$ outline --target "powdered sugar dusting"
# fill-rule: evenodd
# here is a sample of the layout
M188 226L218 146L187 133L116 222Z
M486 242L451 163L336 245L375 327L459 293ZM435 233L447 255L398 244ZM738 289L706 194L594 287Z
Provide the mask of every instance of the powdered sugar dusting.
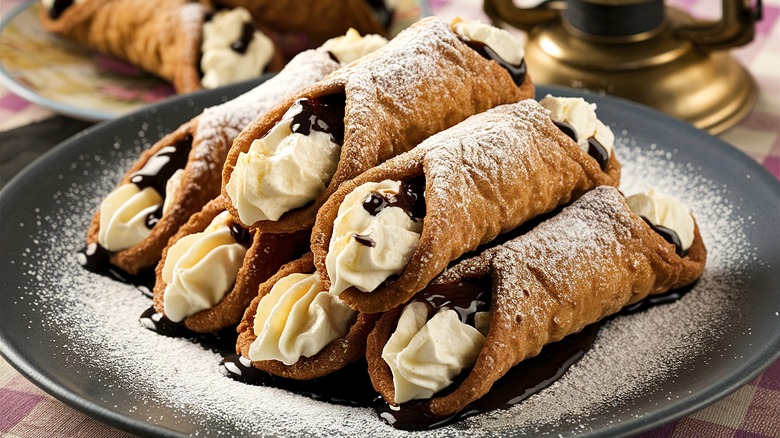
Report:
M70 166L70 173L90 175L89 183L67 185L44 203L57 205L52 214L37 213L18 227L29 236L30 246L9 257L26 279L19 298L34 303L49 330L68 336L67 354L59 353L63 368L87 365L93 385L100 385L116 396L139 401L130 408L114 408L113 401L106 399L107 408L196 435L264 434L297 435L315 432L319 435L401 436L405 434L386 425L371 410L331 405L279 390L244 385L221 376L218 367L220 356L184 340L161 337L140 327L138 316L152 303L132 288L86 272L77 265L73 251L80 246L93 210L137 155L141 145L125 149L118 146L105 157L84 155ZM656 381L673 379L682 365L698 359L728 327L732 312L728 305L740 287L739 276L746 264L752 262L753 253L743 229L749 225L729 199L729 189L699 175L695 166L675 162L674 152L636 145L630 134L617 138L616 153L623 163L623 192L630 195L651 185L660 191L678 197L693 210L709 251L707 269L698 286L678 302L612 321L605 326L592 350L556 384L508 411L499 411L474 417L452 426L415 436L473 436L511 434L543 435L574 434L597 429L612 420L601 415L620 413L637 417L647 412L634 411L630 400L653 393ZM193 422L192 418L209 418L209 428ZM93 370L106 369L103 378ZM80 356L81 363L74 363L71 356Z

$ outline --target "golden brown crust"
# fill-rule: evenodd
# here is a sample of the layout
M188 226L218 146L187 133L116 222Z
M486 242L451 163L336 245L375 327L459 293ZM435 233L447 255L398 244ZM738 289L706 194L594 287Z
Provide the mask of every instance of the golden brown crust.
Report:
M706 250L697 225L693 244L686 257L679 257L672 246L630 210L617 190L604 187L592 191L553 218L541 224L529 233L460 263L437 278L436 283L455 283L463 280L490 277L493 287L490 327L485 343L475 365L463 382L445 396L432 398L425 403L435 415L450 415L487 393L495 382L516 364L539 353L544 345L557 341L651 294L661 293L690 284L702 274L706 259ZM374 386L386 400L394 400L393 378L389 368L381 357L382 350L394 330L400 314L398 307L382 317L369 337L367 351L370 375Z
M392 157L409 150L431 135L457 124L469 116L499 105L533 97L533 85L528 77L520 88L515 85L508 72L493 61L486 60L458 39L446 23L434 18L422 20L400 34L383 48L333 73L323 80L293 96L249 125L236 139L226 160L223 172L223 195L229 198L226 187L240 154L247 152L253 141L265 135L297 99L318 97L341 93L346 93L345 137L337 169L324 194L307 206L286 213L277 221L260 221L247 225L271 232L281 232L311 227L319 208L340 184ZM229 205L230 214L239 217L235 206Z
M308 380L326 375L354 362L363 357L365 353L366 339L379 315L359 314L356 322L351 326L347 335L330 343L317 354L308 358L302 357L294 365L286 365L282 362L273 360L261 361L253 361L252 365L257 368L281 377L299 380ZM239 334L236 347L237 353L248 358L249 347L256 338L254 331L254 320L258 305L262 297L269 293L274 284L282 278L294 273L314 273L313 256L309 253L303 257L284 266L272 277L260 286L257 295L248 306L241 322L238 327Z
M187 317L182 321L186 328L192 331L202 333L214 332L238 323L260 284L268 279L283 265L307 249L310 231L303 230L294 233L286 234L270 234L257 231L253 233L252 243L245 256L233 288L213 307ZM154 289L154 307L157 312L164 313L163 299L167 285L161 276L168 250L179 240L185 236L204 231L215 217L226 210L226 201L221 196L206 204L201 211L190 218L169 241L155 270L156 278Z
M620 165L613 153L605 173L601 170L598 163L555 126L545 110L532 99L515 104L502 106L472 117L457 126L432 137L410 152L394 158L341 185L339 189L320 209L312 235L312 250L315 255L315 263L325 283L330 284L325 262L339 207L347 195L362 183L389 180L403 181L424 175L426 179L426 215L420 240L406 268L397 279L369 293L362 292L353 287L341 293L341 298L355 310L368 313L384 312L404 302L423 288L453 260L532 218L572 201L598 185L619 185Z
M153 266L158 262L163 249L166 245L170 236L174 234L182 224L187 221L192 213L197 211L210 200L219 195L218 186L213 182L214 177L202 172L196 177L188 177L185 167L185 178L182 182L182 187L192 184L197 184L200 190L193 190L176 202L171 210L167 212L154 227L148 237L138 244L124 250L113 252L110 257L110 263L133 275L145 268ZM180 126L176 131L167 135L144 152L124 176L116 187L129 183L131 176L145 166L146 162L163 148L169 145L185 142L187 137L191 138L197 130L199 116ZM98 209L92 219L87 235L87 244L97 243L100 223L100 210ZM192 161L192 152L197 148L193 146L187 166L191 166ZM219 161L221 157L217 156L213 160ZM215 154L220 155L217 150Z
M177 93L182 94L201 90L200 62L203 24L212 10L202 3L183 0L150 1L146 0L91 0L83 3L75 3L67 8L58 19L52 21L44 7L40 7L39 18L44 29L72 40L87 48L124 60L172 83ZM281 70L285 62L275 42L274 54L265 71L274 72Z
M201 90L199 68L202 27L209 9L200 3L183 0L167 0L163 2L151 2L144 0L91 1L69 6L57 20L51 20L43 7L39 17L44 28L89 48L126 61L173 83L178 94Z
M326 39L344 34L350 28L354 28L359 31L361 35L372 34L386 35L386 29L377 21L365 0L262 0L219 0L215 3L232 7L242 6L250 11L256 21L267 26L275 31L283 33L296 32L305 32L313 41L314 45L318 45Z

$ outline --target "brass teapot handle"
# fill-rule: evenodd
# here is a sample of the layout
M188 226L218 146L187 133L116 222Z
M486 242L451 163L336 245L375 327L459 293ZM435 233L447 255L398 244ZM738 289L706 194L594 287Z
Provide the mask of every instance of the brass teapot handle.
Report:
M683 26L676 30L677 36L691 41L694 45L703 50L717 50L744 45L753 39L755 31L755 23L762 19L763 9L761 0L756 0L755 7L750 0L722 0L722 16L720 20L715 22L704 22Z
M484 10L494 23L504 22L524 31L529 31L536 25L546 22L556 20L560 17L560 13L566 6L565 0L548 0L543 2L532 8L522 8L515 6L512 0L484 0Z

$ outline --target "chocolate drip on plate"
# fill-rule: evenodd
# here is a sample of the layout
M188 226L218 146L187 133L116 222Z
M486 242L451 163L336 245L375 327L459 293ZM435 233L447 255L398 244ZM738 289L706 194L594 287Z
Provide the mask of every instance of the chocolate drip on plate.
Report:
M164 314L157 312L154 307L150 307L140 315L139 321L143 327L163 336L170 337L184 338L199 345L203 348L220 354L224 357L232 354L235 349L235 345L237 338L237 334L235 325L228 327L217 332L209 333L199 333L191 331L185 327L184 323L170 321Z
M491 60L496 62L508 72L517 86L521 86L525 80L527 72L526 64L524 58L519 65L513 65L506 61L496 54L494 50L489 46L481 42L468 40L461 40L467 45L479 54L486 59Z
M396 429L407 430L430 430L460 421L471 416L499 409L507 409L523 401L554 383L591 348L603 323L607 318L561 340L545 346L538 355L522 362L509 370L506 375L497 381L486 395L470 404L460 412L448 417L437 417L427 409L425 400L408 402L393 408L374 392L367 374L365 359L328 376L308 381L301 381L279 378L252 367L248 359L235 355L226 356L221 365L222 373L235 380L250 384L283 388L314 399L339 404L364 407L373 407L378 416ZM481 304L473 305L475 296L479 302L489 301L490 284L485 280L471 280L465 282L439 287L430 286L414 297L424 299L436 308L449 307L469 309L464 312L473 314L484 309ZM615 316L641 311L653 306L674 301L694 286L690 286L667 294L652 297L627 307ZM436 395L443 396L454 390L468 375L469 369L457 377L452 385Z
M136 275L132 275L115 266L110 263L110 258L111 252L106 249L97 243L92 243L77 252L77 260L82 267L87 270L136 287L147 297L153 297L153 289L155 282L155 273L153 268L143 270Z
M380 417L395 428L403 430L428 430L454 423L474 415L498 409L507 409L539 392L556 381L591 348L600 328L600 324L594 324L587 327L580 332L569 336L558 342L545 346L537 356L522 362L508 371L502 378L497 381L486 395L470 404L463 410L451 416L445 417L434 416L427 408L425 401L411 401L393 409L385 402L377 403L375 410ZM465 370L449 388L436 395L442 396L455 389L469 373Z
M424 196L425 188L425 181L424 177L418 177L408 181L401 182L399 193L395 194L385 194L377 192L372 192L363 202L363 207L370 215L375 216L386 207L397 207L403 209L410 218L415 221L424 218L425 214L425 200Z
M230 46L232 50L242 55L246 53L247 49L253 38L256 27L250 22L244 22L241 35L238 40L234 41Z
M248 384L280 388L321 401L342 405L364 407L370 407L377 396L372 386L367 371L367 365L365 359L349 365L326 376L306 381L282 378L252 367L249 359L233 354L224 358L220 365L220 370L223 374L232 379Z
M304 135L309 135L312 130L325 133L330 135L333 142L339 145L343 145L344 137L345 94L336 94L321 97L314 99L300 99L294 105L301 105L301 111L293 116L291 127L292 132Z
M74 2L73 0L54 0L51 8L48 12L50 19L55 20L59 18L65 10L72 6Z

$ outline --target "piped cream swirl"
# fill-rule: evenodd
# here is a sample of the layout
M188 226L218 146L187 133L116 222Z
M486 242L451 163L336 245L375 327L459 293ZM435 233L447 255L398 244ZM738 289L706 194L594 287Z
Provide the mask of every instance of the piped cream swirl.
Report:
M203 25L203 38L201 46L201 58L200 65L203 72L202 86L209 89L253 78L259 77L272 58L275 50L272 40L259 30L255 29L250 40L243 53L231 48L235 42L241 40L245 25L252 22L252 17L246 9L240 7L230 10L220 11Z
M271 291L260 300L254 322L254 332L257 338L250 346L248 356L250 360L278 360L289 366L295 363L302 357L312 357L334 340L345 336L357 316L357 312L353 311L337 297L328 293L320 282L319 273L309 274L292 274L282 278L272 287Z
M423 225L423 220L412 220L404 210L398 207L387 206L374 216L364 208L363 203L373 192L392 195L399 193L401 184L399 181L386 180L378 183L372 182L363 184L347 195L339 208L326 258L326 267L331 283L330 293L338 294L352 286L364 292L371 292L389 277L404 270L420 238Z
M100 219L98 235L98 243L109 251L119 251L130 247L142 241L150 235L151 230L147 225L147 218L164 203L162 196L153 187L147 187L142 190L136 184L128 183L120 186L104 199L100 207Z
M689 210L684 204L674 197L660 194L653 189L651 189L646 192L640 193L627 197L626 201L632 211L638 215L643 217L655 226L662 226L675 232L680 240L683 251L687 251L692 245L694 238L694 220Z
M382 357L390 368L393 376L395 398L394 402L398 404L417 399L427 399L451 384L454 378L467 368L473 366L485 341L485 336L472 326L462 323L457 313L450 309L441 309L429 319L429 311L427 305L421 302L413 302L405 307L398 322L396 329L383 349Z
M293 118L304 109L299 101L291 107L277 124L263 137L252 142L248 152L240 153L233 171L226 186L226 190L231 201L237 210L239 218L244 224L252 224L261 220L277 221L286 212L305 205L322 195L336 170L342 146L332 141L331 135L313 129L306 135L292 131Z
M451 21L450 27L453 31L462 38L468 41L472 41L482 43L489 47L503 60L511 65L518 66L522 63L525 55L524 48L521 42L506 30L497 28L493 26L474 20L456 18Z
M345 35L332 38L327 41L321 46L323 50L330 52L341 64L347 64L379 49L387 44L387 39L379 35L372 34L361 36L357 30L350 28Z
M235 282L247 251L246 247L236 241L231 232L229 215L226 210L215 217L205 231L184 236L168 249L162 272L162 279L167 284L164 294L164 314L173 321L178 322L191 315L216 305L230 289Z
M595 138L606 150L609 156L612 156L614 145L615 137L610 128L598 119L596 113L597 105L589 103L582 98L555 97L548 94L539 103L550 112L550 116L553 121L569 124L575 130L578 145L587 152L589 147L589 138Z

